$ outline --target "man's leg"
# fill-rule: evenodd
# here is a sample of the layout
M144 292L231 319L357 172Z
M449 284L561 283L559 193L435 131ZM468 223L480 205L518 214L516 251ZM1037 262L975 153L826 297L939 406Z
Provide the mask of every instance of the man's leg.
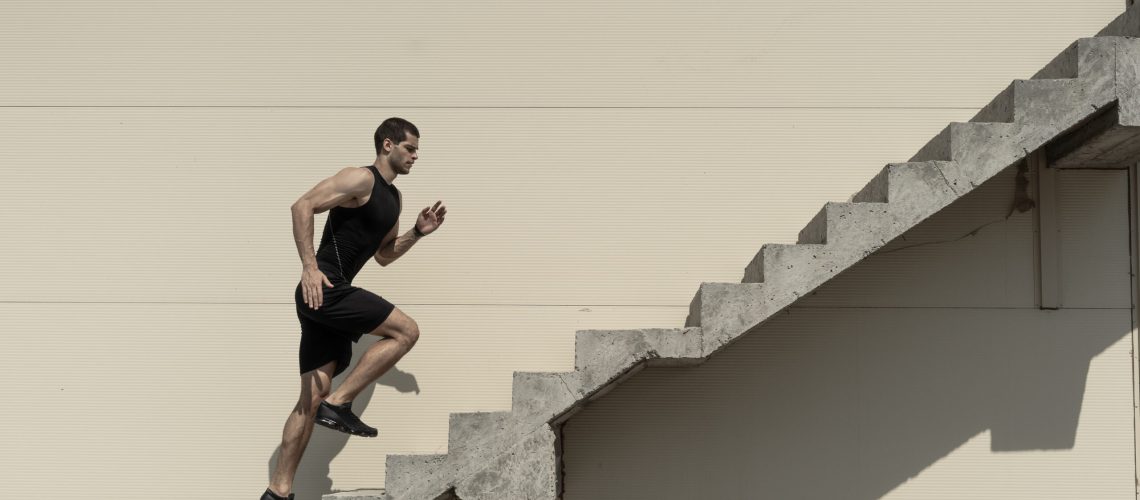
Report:
M271 479L270 489L279 496L287 497L292 488L292 484L302 456L311 436L314 424L314 416L317 406L330 393L332 375L336 366L336 361L331 361L320 368L301 374L301 394L299 400L287 419L284 427L280 452L276 468Z
M329 404L340 405L350 402L367 387L374 383L413 347L419 338L419 328L414 320L402 312L399 308L395 308L385 321L369 334L385 337L368 348L338 388L325 399Z

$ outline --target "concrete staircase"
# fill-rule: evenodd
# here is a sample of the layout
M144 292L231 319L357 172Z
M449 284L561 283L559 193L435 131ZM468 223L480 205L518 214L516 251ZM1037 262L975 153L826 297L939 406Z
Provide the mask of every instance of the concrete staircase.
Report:
M699 364L788 306L1006 168L1112 109L1123 127L1140 125L1140 111L1135 96L1140 90L1140 40L1129 38L1140 33L1140 17L1133 7L1096 37L1078 40L1031 79L1015 81L967 123L951 123L906 163L889 164L846 202L828 202L799 234L798 244L765 244L746 267L742 283L703 283L692 300L689 317L684 328L627 330L589 330L576 332L575 371L557 373L518 372L514 374L512 411L506 412L451 414L447 455L388 455L386 494L351 496L358 499L427 500L459 498L463 500L554 499L560 498L559 427L584 404L599 397L645 366ZM325 498L346 498L341 494Z

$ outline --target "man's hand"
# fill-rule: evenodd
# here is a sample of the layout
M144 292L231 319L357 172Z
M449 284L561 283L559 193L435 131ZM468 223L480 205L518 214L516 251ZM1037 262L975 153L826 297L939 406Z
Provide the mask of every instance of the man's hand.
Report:
M438 201L433 207L425 207L419 214L415 226L425 235L430 234L436 230L443 223L446 212L446 207L442 205L442 201Z
M318 309L323 302L323 289L321 285L324 284L331 288L334 286L328 279L325 274L315 267L309 268L304 268L301 284L303 297L307 305L314 309Z

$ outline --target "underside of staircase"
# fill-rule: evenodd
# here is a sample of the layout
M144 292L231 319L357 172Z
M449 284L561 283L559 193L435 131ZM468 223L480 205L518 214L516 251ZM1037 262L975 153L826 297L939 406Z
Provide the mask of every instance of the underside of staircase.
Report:
M701 363L792 304L1005 169L1041 150L1053 167L1091 167L1135 163L1140 155L1140 103L1140 39L1140 11L1133 6L1098 35L1075 42L1029 80L1015 80L968 122L950 124L906 163L889 164L846 202L828 202L799 234L798 244L765 244L745 268L742 283L702 283L691 303L689 318L683 328L630 330L586 330L576 332L575 371L554 373L515 372L511 412L451 414L447 455L388 455L386 492L329 495L325 498L416 500L458 499L467 500L535 499L550 500L561 498L559 429L583 404L598 398L644 367Z

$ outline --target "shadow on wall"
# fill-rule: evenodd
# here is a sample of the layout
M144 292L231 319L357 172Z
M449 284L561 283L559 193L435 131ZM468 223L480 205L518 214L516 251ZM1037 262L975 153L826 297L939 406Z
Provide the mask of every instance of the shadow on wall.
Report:
M1127 175L1120 171L1063 171L1057 174L1064 309L1043 311L1034 305L1033 213L1010 211L1019 187L1010 168L887 246L903 251L883 251L864 260L697 367L646 369L582 410L562 426L565 500L651 498L933 498L1135 498Z
M294 491L296 500L320 500L322 496L333 492L332 480L329 476L329 466L334 458L342 451L350 437L356 439L369 439L351 436L315 424L313 431L294 480ZM376 384L392 387L402 393L421 393L414 374L400 371L397 365L378 380ZM369 347L382 339L366 334L355 346L349 369L334 378L332 386L337 387L356 365L363 354ZM359 394L353 403L353 411L359 415L367 409L375 391L375 385L367 388ZM279 444L268 461L267 481L271 478L281 452ZM379 425L370 422L364 421L382 429ZM276 425L285 425L283 420ZM298 392L300 387L298 376Z
M1073 449L1092 358L1113 345L1100 371L1122 379L1106 386L1102 377L1093 409L1096 446L1111 436L1117 423L1120 456L1124 472L1131 471L1131 385L1126 338L1130 318L1127 310L982 310L969 313L924 309L799 309L781 315L704 364L689 368L649 368L567 421L563 430L565 499L651 498L880 498L954 452L972 461L971 481L1009 486L1037 480L1042 489L1077 484L1084 471L1100 469L1098 480L1114 477L1101 466L1115 456L1087 452L1066 459L1053 454L1036 455L1039 462L1017 462L1011 475L986 468L1009 466L995 452ZM989 449L962 446L987 430L991 433ZM1044 472L1025 465L1058 467L1056 477ZM1121 491L1129 491L1132 475L1121 474ZM951 489L963 488L960 473Z

